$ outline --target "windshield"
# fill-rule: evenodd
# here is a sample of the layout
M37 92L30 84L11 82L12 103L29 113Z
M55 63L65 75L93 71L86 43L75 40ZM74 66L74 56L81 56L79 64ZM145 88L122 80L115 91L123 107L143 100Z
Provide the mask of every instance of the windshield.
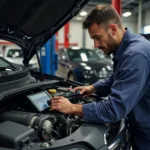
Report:
M14 58L23 58L23 51L20 49L9 49L7 55L7 57Z
M2 59L0 57L0 68L6 68L10 67L10 64L9 64Z
M96 50L97 55L101 58L99 59L107 59L111 60L112 59L112 55L106 55L100 50Z
M96 60L100 60L100 58L94 50L86 49L78 49L76 50L72 49L68 49L68 55L71 61L89 61Z

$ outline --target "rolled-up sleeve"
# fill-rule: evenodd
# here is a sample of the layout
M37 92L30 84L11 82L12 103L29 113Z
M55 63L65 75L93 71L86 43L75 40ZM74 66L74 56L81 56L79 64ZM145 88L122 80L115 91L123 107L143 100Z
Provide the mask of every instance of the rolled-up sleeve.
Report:
M126 116L134 107L139 101L142 97L147 88L148 84L149 69L149 65L148 61L143 54L139 53L134 54L135 53L123 57L119 68L114 78L115 78L111 88L111 92L109 96L108 95L108 100L101 101L97 102L93 102L88 104L84 104L82 108L83 113L85 121L97 122L102 123L107 122L111 123L116 122L120 120Z

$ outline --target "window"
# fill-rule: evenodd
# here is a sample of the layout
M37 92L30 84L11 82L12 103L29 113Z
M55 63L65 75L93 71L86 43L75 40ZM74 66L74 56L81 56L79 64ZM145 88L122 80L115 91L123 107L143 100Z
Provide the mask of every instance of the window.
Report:
M2 59L0 57L0 68L3 67L7 67L5 68L10 67L10 65Z
M84 49L77 49L79 50L68 49L68 53L70 60L75 61L85 61L86 62L87 61L100 60L99 54L98 56L96 52L94 51L96 50Z
M144 27L144 34L149 34L150 32L150 25L148 25Z
M20 49L8 49L7 57L16 58L23 58L23 51Z

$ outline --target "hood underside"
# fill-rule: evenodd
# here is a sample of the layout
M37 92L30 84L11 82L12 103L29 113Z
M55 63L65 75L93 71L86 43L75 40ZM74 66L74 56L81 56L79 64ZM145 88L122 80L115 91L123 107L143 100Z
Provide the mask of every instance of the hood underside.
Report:
M89 0L0 0L0 38L6 40L8 40L17 44L23 49L24 55L24 63L27 64L31 58L35 53L37 48L39 48L53 35L64 25L74 16L85 6Z

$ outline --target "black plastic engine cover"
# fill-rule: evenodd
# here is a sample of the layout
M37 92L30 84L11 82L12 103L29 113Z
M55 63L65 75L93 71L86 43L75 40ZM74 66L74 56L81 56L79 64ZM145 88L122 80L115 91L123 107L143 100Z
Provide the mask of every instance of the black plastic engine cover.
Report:
M9 121L4 121L6 122L0 123L0 147L12 148L17 149L23 148L25 145L29 144L30 140L34 138L35 134L34 129L30 128L26 126L22 125Z

